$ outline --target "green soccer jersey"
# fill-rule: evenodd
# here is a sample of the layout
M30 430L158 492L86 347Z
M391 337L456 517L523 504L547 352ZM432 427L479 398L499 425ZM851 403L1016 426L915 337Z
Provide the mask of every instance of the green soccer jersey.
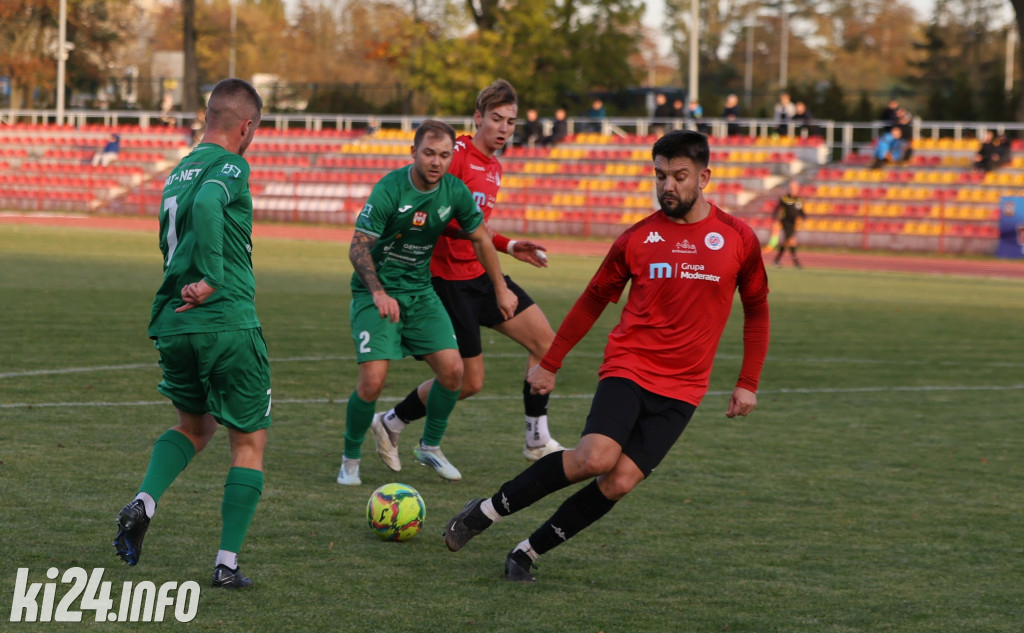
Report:
M356 220L355 229L379 239L370 251L378 277L387 294L413 294L432 289L430 267L431 255L438 240L447 225L455 219L464 231L471 233L483 223L483 216L465 184L455 176L447 173L435 188L427 192L418 190L411 181L411 165L386 174L373 188L366 204ZM361 279L355 272L351 284L353 294L368 293Z
M184 158L166 179L161 203L159 237L164 260L164 278L154 300L149 328L150 338L168 335L248 329L260 326L255 309L255 284L251 261L252 201L248 185L249 165L245 159L216 145L203 143ZM183 305L181 290L186 285L203 279L216 290L203 304L187 311L176 313L175 309Z

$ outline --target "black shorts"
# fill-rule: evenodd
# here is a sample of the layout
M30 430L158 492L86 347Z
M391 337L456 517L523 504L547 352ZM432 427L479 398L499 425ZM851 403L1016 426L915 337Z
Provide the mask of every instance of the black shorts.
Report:
M613 377L603 379L599 382L582 435L595 433L607 436L619 443L624 454L634 461L646 477L654 471L683 432L697 407L686 402L653 393L624 378Z
M497 305L494 287L488 276L485 274L470 280L447 280L436 276L432 278L434 289L448 312L454 329L461 358L470 358L482 354L482 341L480 331L480 326L492 327L505 321ZM517 315L535 303L526 292L506 275L505 280L508 287L518 298Z

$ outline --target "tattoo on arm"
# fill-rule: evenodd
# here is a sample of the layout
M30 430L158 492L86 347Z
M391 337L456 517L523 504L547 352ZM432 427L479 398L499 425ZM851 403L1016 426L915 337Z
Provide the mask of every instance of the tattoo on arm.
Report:
M350 247L349 259L364 285L371 294L383 289L375 268L371 253L371 249L377 241L377 238L360 231L355 231L352 240Z

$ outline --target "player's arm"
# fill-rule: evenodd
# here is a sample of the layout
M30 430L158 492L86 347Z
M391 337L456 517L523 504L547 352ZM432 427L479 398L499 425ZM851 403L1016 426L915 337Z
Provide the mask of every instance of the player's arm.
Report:
M499 263L497 253L487 232L479 227L469 236L477 257L483 266L494 288L499 309L505 318L509 319L513 317L518 304L518 297L508 288Z
M744 416L753 411L757 404L756 392L769 345L770 327L767 278L760 255L748 257L740 273L738 285L744 316L743 335L744 353L739 376L729 403L726 417Z
M224 208L230 201L228 190L224 184L216 180L208 180L202 184L194 199L192 213L193 230L196 240L195 254L197 267L201 275L199 280L185 285L180 292L184 305L177 308L175 312L184 312L202 304L223 285Z
M625 252L626 238L620 237L612 246L601 266L561 323L548 350L537 366L530 368L527 375L527 381L531 386L531 393L548 394L555 388L555 374L561 368L564 358L579 341L588 333L609 303L617 301L630 278L629 268L625 261Z
M391 322L398 322L400 318L400 311L397 301L386 293L377 273L372 257L371 249L377 243L377 238L358 229L354 231L349 251L349 259L363 284L371 294L375 305L378 309L381 318L389 318Z
M485 220L484 224L496 251L506 253L521 261L543 268L548 266L548 259L545 253L547 249L543 245L527 240L513 240L495 231ZM471 234L458 227L457 222L453 220L445 229L442 235L454 239L470 239Z

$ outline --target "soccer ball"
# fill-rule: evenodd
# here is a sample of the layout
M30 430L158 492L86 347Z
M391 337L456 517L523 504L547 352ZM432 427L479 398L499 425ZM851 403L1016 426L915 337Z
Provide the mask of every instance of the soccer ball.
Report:
M419 493L410 486L399 483L390 483L382 486L372 493L367 505L367 519L370 526L380 539L388 541L404 541L413 537L421 530L425 516L425 504Z

